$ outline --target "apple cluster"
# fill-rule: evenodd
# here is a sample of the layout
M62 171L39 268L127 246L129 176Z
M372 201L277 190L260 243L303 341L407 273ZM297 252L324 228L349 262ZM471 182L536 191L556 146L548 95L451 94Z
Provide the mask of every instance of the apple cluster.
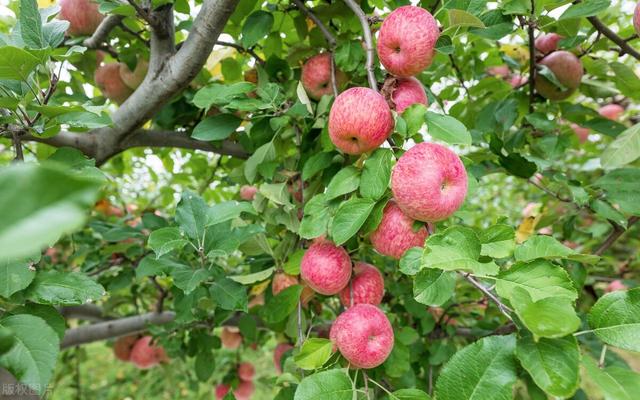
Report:
M162 346L154 342L152 337L147 335L141 337L135 335L131 336L126 336L118 338L114 344L113 350L116 358L122 361L130 362L140 369L149 369L161 363L168 362L169 360Z
M237 385L233 390L233 394L237 400L249 400L255 390L255 387L253 383L255 372L254 366L248 362L241 362L238 366L236 372L239 381ZM221 400L232 390L232 386L229 384L221 383L215 386L215 395L217 400Z

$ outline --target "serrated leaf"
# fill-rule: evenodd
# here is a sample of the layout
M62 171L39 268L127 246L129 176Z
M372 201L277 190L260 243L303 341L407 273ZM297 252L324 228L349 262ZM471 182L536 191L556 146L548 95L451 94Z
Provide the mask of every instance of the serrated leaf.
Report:
M638 392L640 394L640 374L634 371L614 366L600 369L595 361L590 355L583 355L582 364L588 375L591 379L600 389L604 395L604 400L636 400Z
M370 199L363 199L354 197L341 204L336 213L330 225L330 233L333 240L337 245L343 244L359 231L373 209L375 205L375 201Z
M640 158L640 124L636 124L619 135L614 141L609 144L600 157L601 163L604 168L615 168L623 166L632 162L639 158Z
M568 19L576 18L580 18L597 15L600 12L606 9L610 6L611 0L585 0L580 3L571 5L559 18L560 21Z
M180 264L173 264L168 272L173 278L174 284L186 294L188 294L195 290L201 283L208 279L210 275L209 271L201 268L199 269L194 269L189 266Z
M510 300L517 315L531 332L538 337L557 338L566 336L576 331L580 325L580 321L573 306L572 300L565 297L546 297L537 301L533 301L527 290L518 287L514 287L511 293Z
M348 167L341 169L332 179L327 187L325 195L327 201L352 192L356 190L360 183L360 171L352 166L348 166Z
M213 282L210 287L210 293L212 298L221 309L232 311L236 311L248 312L248 301L246 288L242 284L230 279L222 278Z
M588 319L589 325L597 336L604 342L610 345L624 349L633 351L640 352L640 288L635 288L627 291L617 291L609 293L600 298L591 309L588 315Z
M321 367L328 361L332 354L333 343L329 339L319 338L308 338L304 343L299 353L294 356L294 360L297 366L306 370L313 370Z
M175 227L166 227L153 231L149 236L148 245L156 254L156 259L174 250L179 250L189 243L182 235L179 229Z
M473 15L463 10L455 9L449 9L448 12L449 22L449 26L447 26L447 29L461 27L468 27L485 28L484 23L480 19Z
M198 123L194 129L191 135L192 138L202 141L217 141L227 139L240 125L243 120L232 114L219 114L208 118L207 118Z
M25 295L28 299L36 303L56 305L74 305L83 304L90 301L97 301L105 295L105 289L99 284L82 273L74 272L64 272L51 270L38 272L33 282L26 290Z
M496 278L496 289L499 295L506 298L510 298L514 289L519 288L527 291L534 302L549 297L564 297L570 300L577 300L578 294L567 272L562 268L544 260L536 260L528 263L517 262L510 269L501 272Z
M28 287L34 278L36 273L34 268L30 268L30 262L27 260L16 260L0 259L0 297L8 298L15 293Z
M433 138L441 140L449 144L458 144L469 145L473 142L471 136L465 125L456 119L450 116L439 114L429 111L428 110L425 117L428 129L428 132Z
M422 304L435 307L440 306L452 297L455 288L456 276L455 272L426 268L418 272L414 279L413 290L413 294L416 301Z
M21 81L26 81L28 77L40 62L40 60L29 52L19 48L11 46L0 47L0 79L14 80Z
M352 400L354 395L351 381L345 369L333 369L310 375L301 381L297 388L294 396L294 400L321 400L325 399L338 400Z
M248 285L266 280L272 275L275 268L271 267L264 270L250 274L229 276L228 278L234 281L244 285Z
M473 273L479 275L493 275L498 274L499 268L494 262L482 263L478 261L481 251L481 244L475 232L470 228L454 226L430 236L427 240L422 261L422 268L434 268L449 271L461 270Z
M388 188L391 175L393 152L389 149L380 148L374 151L374 153L368 158L365 161L359 186L359 191L362 197L377 200L383 196Z
M422 257L424 250L423 248L415 247L406 251L401 258L399 264L399 268L401 272L407 275L416 275L421 269Z
M282 322L296 309L303 287L300 285L293 285L288 287L269 300L262 309L262 316L266 323L271 324Z
M496 258L505 258L511 255L515 247L515 231L513 227L505 224L496 224L479 233L479 237L481 244L481 255Z
M274 22L274 18L272 14L262 10L258 10L249 15L245 21L242 30L242 43L243 47L248 48L253 46L270 32Z
M550 259L559 258L569 259L585 263L595 263L599 261L600 257L596 256L578 253L574 250L565 246L554 238L546 235L538 235L530 237L525 243L516 247L514 255L517 261L529 261L538 258Z

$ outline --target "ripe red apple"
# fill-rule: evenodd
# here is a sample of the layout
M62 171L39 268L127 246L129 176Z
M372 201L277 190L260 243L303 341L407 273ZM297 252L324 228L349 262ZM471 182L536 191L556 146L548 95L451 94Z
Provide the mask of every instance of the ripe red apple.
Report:
M547 54L557 50L558 46L558 42L564 37L556 33L547 33L543 34L536 39L534 43L535 48L543 54Z
M340 293L340 299L343 305L348 308L351 307L351 288L353 291L353 305L362 304L366 304L379 305L384 295L384 278L378 269L373 265L362 262L356 262L354 269L355 274L351 284L346 286Z
M497 65L499 66L494 66L488 67L486 71L488 75L494 76L500 78L505 78L509 76L510 74L510 70L508 66L506 65Z
M315 100L319 100L324 95L332 95L333 93L331 78L331 57L329 53L321 53L309 58L302 67L301 80L304 87L309 97ZM339 89L347 80L346 74L336 68L336 84Z
M101 91L105 97L119 104L123 103L134 91L126 85L120 74L121 63L109 63L98 67L95 72L94 79L96 85Z
M125 63L120 63L120 74L123 81L130 89L134 90L141 84L145 77L147 73L149 65L148 61L144 60L139 60L132 72Z
M611 292L623 290L627 290L629 288L620 280L615 280L611 282L610 282L608 286L606 287L605 292L609 293Z
M538 64L547 66L554 74L557 79L566 89L562 89L555 85L541 74L536 75L535 85L537 93L550 100L562 100L568 98L579 86L584 72L581 61L572 53L565 51L554 51L542 59Z
M242 341L242 337L237 327L224 326L221 333L220 337L222 344L222 346L228 349L237 349L241 345Z
M625 110L622 106L617 104L613 103L600 107L598 113L603 117L613 121L618 121Z
M586 142L589 136L589 130L590 129L579 126L578 124L573 123L570 125L576 135L581 143L582 143Z
M305 253L301 262L301 277L312 289L318 293L326 295L332 295L341 291L348 283L351 276L351 261L346 250L325 239L321 239L314 242Z
M509 80L509 84L514 88L521 86L527 83L528 82L528 78L524 76L520 75L513 75Z
M408 78L401 78L396 81L396 86L391 95L392 102L395 106L394 110L398 113L402 113L405 109L414 104L423 104L428 107L428 99L423 85L415 77L410 77Z
M273 359L274 365L278 373L278 374L282 373L282 369L281 364L282 356L288 351L294 348L291 344L287 343L279 343L274 350Z
M72 36L89 35L93 34L105 16L98 11L99 3L89 0L59 0L60 11L57 18L61 20L67 20L70 24L66 34Z
M435 143L420 143L413 147L400 157L393 170L391 184L394 197L397 205L408 217L425 222L434 222L444 220L453 214L463 204L467 191L467 173L459 157L452 151L446 147Z
M258 190L257 187L249 185L243 185L240 189L240 197L242 200L251 201L253 200Z
M371 234L370 239L375 250L379 253L399 260L407 250L413 247L423 247L426 239L429 235L427 227L423 226L416 230L414 228L415 221L403 213L394 200L389 201L384 210L382 219L376 230Z
M163 361L167 360L166 354L163 348L159 345L152 343L154 339L150 336L144 336L136 341L131 351L130 357L130 361L140 369L148 369L153 367Z
M331 108L328 126L329 133L331 140L337 148L348 154L357 155L376 149L384 142L392 131L394 126L394 121L389 107L383 96L372 89L361 87L355 87L342 92L336 99Z
M231 386L227 384L218 384L217 386L216 384L215 392L216 400L221 400L227 395L231 388Z
M138 339L138 337L134 335L129 336L124 336L117 339L114 344L113 351L116 358L122 361L129 361L132 349Z
M249 400L255 390L253 382L249 381L241 381L238 385L234 390L233 393L236 399L237 400Z
M401 77L407 77L417 75L430 65L434 56L434 49L440 34L435 18L425 9L413 6L402 6L393 11L385 19L380 28L377 46L377 51L381 62L387 71L394 75Z
M240 362L237 372L237 374L240 380L245 381L252 381L255 374L255 369L253 365L251 363L247 362L242 362L241 364Z
M287 274L282 272L277 272L274 276L272 280L272 293L274 296L278 294L285 289L291 286L299 284L297 277L292 275Z
M640 35L640 1L639 1L634 11L633 22L634 27L637 34Z
M333 324L330 333L330 337L335 346L341 353L344 358L348 360L353 367L367 369L376 367L383 363L392 351L394 343L394 333L388 318L378 307L368 304L357 304L339 315Z

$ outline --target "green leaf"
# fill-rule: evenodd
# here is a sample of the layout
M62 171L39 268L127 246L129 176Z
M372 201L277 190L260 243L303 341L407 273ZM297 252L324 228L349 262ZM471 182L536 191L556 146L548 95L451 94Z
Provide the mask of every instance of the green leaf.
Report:
M411 367L411 356L409 347L403 344L396 339L389 357L385 360L383 365L385 374L393 378L400 378L410 371Z
M455 50L451 37L447 35L440 35L436 43L435 48L437 51L443 54L453 54Z
M56 333L43 319L31 315L21 314L6 317L0 320L0 328L10 329L15 334L15 342L10 351L0 356L0 365L9 371L19 381L27 385L40 394L44 394L53 373L59 351L60 342Z
M579 372L580 354L577 340L572 335L556 339L541 338L537 341L529 334L517 340L516 355L522 365L529 373L536 384L548 394L552 396L564 398L569 397L576 391L579 385Z
M265 183L259 186L259 192L266 198L270 200L274 203L278 205L291 205L290 200L289 202L290 196L287 184L285 183Z
M173 278L174 285L180 289L186 294L188 294L195 290L200 284L210 277L210 272L202 268L198 269L194 269L189 266L180 264L173 264L168 272Z
M370 199L365 199L353 197L340 205L330 225L330 233L333 240L337 245L341 245L355 235L365 222L375 205L375 201Z
M102 298L105 294L105 289L99 284L82 273L72 272L63 272L51 270L49 271L39 271L31 285L27 289L25 294L28 299L36 303L56 305L72 305L83 304L90 301L94 302Z
M596 181L594 185L606 191L608 200L613 203L619 206L619 210L623 212L635 215L640 215L640 202L637 201L640 196L640 169L634 168L624 168L611 171Z
M473 142L471 136L465 125L456 119L452 117L428 111L426 114L426 121L428 129L428 132L433 138L441 140L449 144L458 144L469 145Z
M19 48L11 46L2 46L0 49L0 79L23 81L27 81L27 78L40 62L40 60L28 52Z
M149 236L148 245L156 254L156 259L172 251L181 249L189 243L183 236L179 229L175 227L166 227L153 231Z
M166 274L170 274L170 272L174 266L179 266L182 265L173 260L168 258L157 258L151 255L146 255L140 262L135 270L136 276L139 279L146 278L144 277L150 276Z
M611 0L585 0L580 3L571 5L559 18L560 21L568 19L576 18L580 18L592 16L596 15L600 12L606 9L610 6Z
M210 351L198 351L195 360L194 366L196 375L199 381L206 382L211 376L215 370L215 358Z
M422 261L422 268L432 268L441 269L446 271L461 270L470 272L479 275L494 275L498 273L499 268L494 262L482 263L478 261L481 251L481 244L475 232L469 228L458 226L454 226L430 236L427 240Z
M247 213L256 215L256 212L252 205L248 202L240 202L232 200L215 204L207 209L207 225L213 225L228 221L239 217L243 213Z
M12 189L0 191L0 209L12 211L0 213L0 253L3 258L15 259L29 256L40 251L43 247L56 241L63 234L71 232L79 228L84 224L88 209L94 204L100 183L93 179L88 179L65 171L57 166L45 165L22 164L4 168L0 173L0 187Z
M348 72L354 71L364 63L365 55L365 51L360 41L352 40L350 41L340 41L335 53L335 61L340 70Z
M246 289L243 285L233 280L225 278L221 278L213 282L210 287L210 293L212 298L221 309L232 311L239 311L248 312L248 299Z
M599 368L595 360L586 353L582 359L582 364L589 377L600 389L604 395L604 400L636 400L638 392L640 394L640 374L629 369L625 369L614 366L603 368Z
M284 272L290 275L297 275L300 273L300 269L301 261L304 255L305 251L303 249L299 249L292 253L288 258L283 267Z
M294 396L294 400L324 400L328 399L335 400L353 400L353 392L351 380L347 374L347 369L333 369L310 375L303 379L298 386Z
M389 186L393 156L393 152L389 149L379 148L365 161L359 186L359 191L361 196L367 198L377 200L383 196Z
M297 366L306 370L313 370L321 367L328 361L332 354L333 343L329 339L319 338L309 338L304 343L299 353L294 356L294 360Z
M421 269L422 257L424 250L424 248L414 247L409 249L405 252L400 260L399 265L400 272L412 276L417 274Z
M0 297L8 298L15 293L26 288L31 283L35 276L35 268L31 268L29 260L16 260L0 259Z
M64 337L66 329L66 320L58 311L55 307L49 305L45 305L33 303L28 303L26 304L15 308L11 310L11 314L17 315L20 314L27 314L41 318L55 331L61 341Z
M412 136L417 134L425 123L425 119L427 111L426 105L418 103L410 106L402 112L402 118L406 123L407 136L411 137Z
M311 178L324 169L331 165L336 154L332 152L320 152L310 157L305 163L302 172L302 176L303 182Z
M447 26L447 29L462 27L468 27L485 28L484 23L474 15L462 10L456 9L449 9L448 12L449 22L449 26Z
M232 114L219 114L208 118L207 118L197 124L192 133L191 137L198 140L205 141L214 141L226 139L240 126L242 119L239 118Z
M426 268L420 271L415 277L413 287L413 292L415 300L420 303L433 307L440 306L452 297L455 288L456 276L455 272Z
M14 346L15 340L13 332L9 329L5 327L0 326L0 356L6 353Z
M431 397L426 393L421 390L417 389L400 389L392 393L394 397L391 397L395 400L431 400Z
M458 351L445 365L436 383L435 396L438 400L512 400L512 388L516 381L516 366L514 355L516 341L513 335L506 336L492 336L486 337Z
M600 156L601 165L605 168L615 168L623 166L634 161L640 157L640 124L636 124L619 135L614 141L610 143Z
M248 285L266 280L272 275L275 268L271 267L264 270L250 274L229 276L228 278L243 285Z
M496 224L480 232L479 237L481 244L481 255L496 258L505 258L510 256L515 247L515 231L513 227L505 224Z
M511 294L510 299L515 311L526 327L537 336L542 337L554 338L563 337L576 331L580 325L580 320L577 315L571 300L565 297L547 297L537 301L533 301L527 291L519 287L514 287Z
M591 309L588 315L589 326L593 329L595 334L604 342L610 345L624 349L633 351L640 352L640 288L635 288L627 291L617 291L609 293L600 298Z
M253 183L256 177L259 165L268 162L275 160L276 156L276 151L273 142L268 142L263 145L257 149L255 151L249 158L245 163L244 170L244 175L249 183Z
M626 65L618 62L608 63L614 73L614 81L617 89L619 89L622 94L636 100L640 99L640 82L638 79L636 74L633 69Z
M300 285L292 285L271 298L262 309L262 316L266 323L273 324L283 321L296 309L303 287Z
M187 191L185 191L182 195L181 199L176 209L176 221L185 233L199 244L202 242L204 236L205 228L208 223L208 206L201 197L194 193Z
M255 84L248 82L237 82L239 83L227 84L211 84L201 89L194 95L193 102L196 107L204 109L209 109L213 104L220 105L227 104L236 98L246 98L246 94L256 89Z
M360 183L360 171L351 165L339 171L332 179L327 187L325 194L325 197L327 201L352 192L357 189Z
M525 290L534 302L549 297L564 297L570 300L577 300L578 294L567 272L562 268L544 260L536 260L528 263L517 262L509 269L500 273L496 279L496 290L499 295L506 298L511 298L514 289L519 288Z
M20 30L20 34L26 46L35 49L39 49L45 47L42 32L42 20L38 11L38 5L36 0L20 0L20 10L19 14Z
M274 23L274 16L266 11L258 10L249 15L245 21L242 30L242 45L246 48L250 48L269 33Z
M514 254L517 261L529 261L538 258L550 259L559 258L568 259L586 263L595 263L599 261L600 257L591 255L577 253L576 251L565 246L554 238L546 235L534 235L525 242L517 247Z

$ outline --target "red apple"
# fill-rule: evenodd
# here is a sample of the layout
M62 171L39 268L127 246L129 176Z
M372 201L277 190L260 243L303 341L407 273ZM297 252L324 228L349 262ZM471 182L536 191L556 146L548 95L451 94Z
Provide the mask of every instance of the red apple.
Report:
M608 286L606 287L605 292L609 293L611 292L623 290L627 290L629 288L620 280L615 280L611 282L610 282Z
M231 386L227 384L218 384L217 386L216 384L215 392L216 400L221 400L227 395L231 388Z
M564 37L555 33L547 33L543 34L536 39L534 43L536 49L545 55L554 51L558 49L558 42Z
M105 97L119 104L123 103L134 91L126 85L120 74L121 63L110 63L98 67L95 72L94 79L96 85L101 91Z
M509 84L514 88L519 87L527 83L528 82L528 78L524 76L520 75L513 75L509 80Z
M497 65L499 66L494 66L488 67L486 71L488 75L494 76L500 78L505 78L509 76L510 74L510 70L508 66L506 65Z
M618 121L625 110L622 106L613 103L600 107L598 113L603 117L613 121Z
M333 324L330 333L330 337L335 346L341 353L344 358L348 360L353 367L367 369L377 367L385 361L393 349L394 341L394 333L388 318L378 307L368 304L357 304L339 315Z
M396 86L391 95L391 98L395 107L395 111L398 113L402 113L405 109L414 104L423 104L428 107L428 99L423 85L415 77L410 77L408 78L401 78L396 81Z
M333 93L331 78L331 57L329 53L321 53L309 58L302 67L301 79L303 86L311 99L318 100L324 95L332 95ZM336 84L339 89L347 80L346 75L341 71L336 68Z
M141 84L145 77L147 73L149 65L148 61L144 60L139 60L134 70L132 72L129 68L125 63L120 63L120 74L123 81L130 89L134 90Z
M124 336L117 339L114 344L113 351L116 358L122 361L129 361L130 359L132 349L138 339L138 337L134 335L130 336Z
M237 327L224 326L221 333L220 337L222 344L222 346L228 349L237 349L241 345L242 341L242 337Z
M395 202L391 199L384 209L382 219L376 230L372 233L370 239L374 248L378 253L398 259L409 249L413 247L423 247L426 239L429 235L427 227L423 226L416 230L414 226L415 221L403 213Z
M255 374L255 369L254 367L251 363L247 362L242 362L244 363L240 363L237 372L237 374L240 380L245 381L252 381Z
M291 286L299 284L298 277L281 272L275 274L272 280L272 293L274 296L278 294L285 289Z
M570 126L578 138L580 142L581 143L582 143L586 142L589 136L589 130L590 129L579 126L578 124L572 123Z
M351 261L348 254L344 248L340 247L325 239L321 239L314 242L305 253L301 262L301 277L315 292L326 295L332 295L341 291L348 283L351 276Z
M131 351L130 357L130 361L140 369L148 369L157 365L161 362L168 359L164 350L161 346L152 343L153 339L151 336L144 336L136 341Z
M440 34L435 18L425 9L413 6L402 6L393 11L385 19L380 28L377 46L377 51L381 62L387 71L394 75L401 77L407 77L416 75L428 67L432 62L435 46Z
M572 53L565 51L554 51L542 59L538 64L544 65L552 71L557 79L566 89L562 89L540 74L536 75L535 83L536 91L545 98L552 100L562 100L568 98L579 86L584 72L581 61Z
M420 143L413 147L400 157L393 170L391 184L394 197L397 205L408 217L425 222L434 222L444 220L453 214L463 204L467 191L467 173L459 157L452 151L446 147L435 143Z
M355 87L345 91L338 96L331 107L328 126L329 133L331 140L337 148L348 154L356 155L371 151L380 146L392 132L394 125L394 121L389 107L383 96L372 89L361 87Z
M93 34L105 16L98 11L99 3L89 0L59 0L60 11L57 18L61 20L67 20L70 24L66 34L72 36L89 35Z
M637 34L640 35L640 1L639 1L634 11L633 21L633 25Z
M351 307L351 290L353 290L353 305L362 304L366 304L379 305L384 295L384 278L378 269L373 265L362 262L356 262L354 269L355 274L351 284L347 285L340 293L340 299L343 305L348 308Z
M276 369L279 374L282 373L282 369L281 364L282 356L288 351L294 348L291 344L287 343L279 343L274 350L273 359L274 364Z
M234 390L233 393L236 399L237 400L249 400L255 390L253 382L249 381L241 381L238 385Z
M252 201L254 198L258 190L256 186L245 185L240 188L240 198L243 200L248 201Z

